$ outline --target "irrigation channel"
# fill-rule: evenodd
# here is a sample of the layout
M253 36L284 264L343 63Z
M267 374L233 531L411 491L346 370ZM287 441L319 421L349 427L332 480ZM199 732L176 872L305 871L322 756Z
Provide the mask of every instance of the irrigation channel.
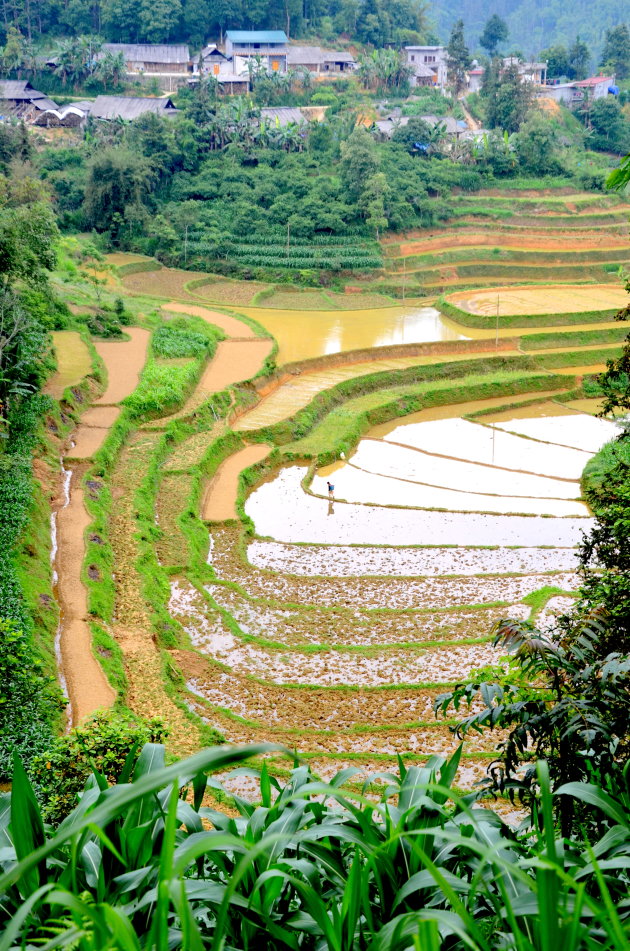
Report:
M69 489L55 516L57 594L62 610L59 644L60 665L70 698L73 722L117 699L144 715L160 715L169 723L173 751L186 753L218 733L230 742L270 740L300 751L324 777L353 764L368 773L393 767L396 754L420 761L433 752L450 752L458 745L448 723L432 716L434 698L472 669L499 660L491 642L491 625L502 616L533 618L543 626L572 602L578 582L576 547L593 520L579 490L585 463L617 432L613 422L596 418L597 402L585 399L580 378L604 368L607 357L618 354L621 336L608 310L625 300L608 284L600 301L595 288L559 287L501 290L498 333L487 291L458 293L455 306L465 312L461 322L420 304L306 313L269 307L204 305L175 271L170 295L168 269L162 268L154 301L164 314L193 315L219 327L226 336L183 404L170 416L135 420L103 481L113 500L108 527L116 606L106 626L121 655L125 687L117 698L91 646L91 623L85 596L86 541L94 531L83 502L84 478L138 382L147 353L148 330L130 327L128 342L96 344L109 376L107 390L84 414L62 461ZM482 776L498 737L467 739L457 782L464 788ZM56 339L60 372L74 340L68 335ZM148 275L134 274L127 291L148 295ZM537 325L536 313L547 314L557 306L559 320ZM250 783L245 775L230 788L247 796ZM275 369L267 367L274 337L278 346ZM158 583L147 589L146 565ZM287 765L272 756L278 773ZM148 496L153 513L145 523Z

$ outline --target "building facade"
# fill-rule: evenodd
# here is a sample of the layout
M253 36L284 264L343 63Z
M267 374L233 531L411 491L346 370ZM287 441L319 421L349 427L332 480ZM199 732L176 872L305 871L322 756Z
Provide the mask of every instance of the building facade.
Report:
M448 80L448 55L446 47L440 46L405 46L406 61L413 71L411 81L412 85L432 85L444 90ZM427 68L432 72L432 81L427 83Z
M245 59L259 59L265 65L269 72L287 72L288 41L284 31L265 30L257 31L227 30L225 44L225 56L231 59L238 57Z

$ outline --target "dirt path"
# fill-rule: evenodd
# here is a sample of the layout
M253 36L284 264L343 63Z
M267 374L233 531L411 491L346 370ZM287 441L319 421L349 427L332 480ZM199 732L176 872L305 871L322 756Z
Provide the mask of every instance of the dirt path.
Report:
M237 518L236 505L239 475L244 469L265 458L271 450L271 446L264 444L256 444L246 447L228 458L219 468L215 476L207 489L203 504L203 519L207 521L221 521Z
M61 398L66 388L77 384L91 371L91 358L87 347L77 331L56 331L52 335L57 362L57 370L48 381L44 389L45 393L50 395L57 399Z
M172 301L161 306L163 311L199 317L208 323L215 325L225 332L228 337L239 339L257 338L257 334L244 322L234 317L197 305Z
M81 577L86 550L85 536L91 520L84 504L84 493L81 482L84 469L76 468L70 481L68 504L58 509L57 522L58 549L55 565L58 576L57 590L61 613L59 644L61 663L69 694L72 724L76 724L99 708L112 706L117 697L92 651L92 638L88 621L87 592ZM83 416L63 460L89 461L102 445L111 427L118 417L120 409L112 404L124 399L136 386L146 358L149 336L147 329L128 328L129 341L99 341L94 344L105 364L108 380L106 392Z
M58 546L56 569L58 573L57 593L60 607L61 627L59 644L70 703L73 726L98 709L112 706L115 700L115 694L92 651L91 632L88 623L87 591L80 579L85 555L85 535L91 520L84 505L84 495L81 483L83 473L80 468L73 472L70 484L68 505L58 510L57 520Z
M138 383L142 369L146 361L149 339L150 335L148 330L137 327L130 327L125 330L131 339L127 341L117 341L103 340L95 342L96 350L106 366L108 377L107 390L94 405L111 405L116 404L132 393Z

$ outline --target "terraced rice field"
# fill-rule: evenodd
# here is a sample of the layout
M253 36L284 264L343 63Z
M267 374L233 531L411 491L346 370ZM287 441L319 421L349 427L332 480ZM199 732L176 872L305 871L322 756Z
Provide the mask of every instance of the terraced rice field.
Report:
M262 287L224 280L190 288L194 273L165 269L123 277L123 286L154 297L163 314L192 314L220 327L227 336L175 414L134 423L104 480L112 497L108 539L114 568L115 608L108 623L127 678L124 700L134 711L167 719L175 752L189 752L214 730L231 742L270 740L298 750L325 777L350 764L371 772L395 766L396 754L420 761L432 753L454 751L453 722L433 717L435 698L475 667L501 662L492 644L491 626L503 617L532 618L544 626L570 607L578 584L576 547L593 522L580 493L580 477L587 460L617 432L612 422L594 418L599 404L582 395L580 378L619 352L620 338L605 331L615 323L584 318L584 325L529 328L531 347L514 327L480 330L443 319L434 307L401 306L343 310L341 296L359 304L362 295L335 295L333 310L289 310L307 299L331 299L329 292L280 292L286 308L250 306ZM564 256L573 239L582 252L626 252L625 209L602 196L546 195L544 201L514 195L514 215L492 223L471 215L457 220L447 234L416 233L385 248L394 275L406 257L492 250L494 240L511 252ZM522 286L527 259L514 260L514 285L500 281L500 315L569 314L611 309L626 303L626 295L604 275L594 284ZM121 411L119 402L136 384L147 347L141 359L112 375L104 395L84 416L74 449L77 459L91 459ZM457 782L465 788L482 776L500 736L468 738ZM459 262L426 266L453 269L456 305L479 317L495 315L497 289L463 290ZM263 367L272 345L239 316L244 313L266 328L278 342L277 371ZM437 352L386 351L390 344L432 341ZM96 347L110 368L118 345L100 343ZM332 359L330 354L367 348L367 353ZM602 263L584 259L583 274ZM612 238L597 231L609 222Z
M382 241L387 273L379 282L405 288L408 295L449 293L461 288L514 284L568 282L618 283L617 272L630 261L630 229L628 223L628 206L611 197L586 193L534 196L525 192L499 195L489 191L461 199L457 217L450 220L447 230L417 230L404 237L391 236Z
M577 313L588 311L608 310L612 308L621 309L627 302L627 295L622 286L618 285L571 285L516 287L504 287L495 289L449 294L447 299L469 313L495 316L498 308L499 316L564 313Z
M269 739L300 747L325 774L350 762L373 772L398 753L418 757L454 749L456 742L446 723L433 719L432 705L440 691L474 667L499 661L490 641L490 627L500 616L526 617L549 602L543 622L568 606L577 584L575 547L592 520L579 497L579 474L590 455L615 432L614 425L558 405L543 403L509 416L464 418L455 406L446 418L404 421L365 437L351 457L310 477L306 466L284 468L257 487L247 500L244 509L255 525L255 536L247 538L238 526L211 526L208 560L213 578L201 585L179 575L171 583L170 613L182 624L193 649L176 655L197 709L207 723L233 740ZM402 483L410 476L418 485L430 470L446 492L455 480L471 500L467 511L432 511L419 501L406 509ZM366 457L387 488L385 497L368 503L342 501ZM468 740L459 782L465 786L480 775L494 747L491 737ZM524 516L509 501L517 486L528 499L551 504L548 517ZM481 487L508 503L501 515L486 515L472 490ZM327 498L325 479L334 480L336 500ZM562 511L566 500L575 497L575 512ZM417 469L404 467L421 459Z

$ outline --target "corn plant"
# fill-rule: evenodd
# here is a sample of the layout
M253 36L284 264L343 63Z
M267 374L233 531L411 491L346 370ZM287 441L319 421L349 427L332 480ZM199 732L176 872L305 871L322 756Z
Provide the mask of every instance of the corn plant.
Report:
M284 786L270 774L265 761L260 770L242 768L246 758L279 750L273 747L217 747L166 767L164 746L146 743L132 773L130 764L114 788L95 772L74 811L54 830L45 826L25 772L16 758L12 792L0 798L0 951L21 948L140 951L247 949L334 951L437 951L441 949L484 951L573 951L627 948L630 937L629 875L630 825L622 804L591 785L577 784L557 791L557 795L587 798L613 821L607 834L593 845L559 838L553 824L552 797L545 765L539 764L539 819L529 836L519 835L490 810L477 808L451 790L461 751L448 760L432 756L425 765L377 775L369 787L357 785L358 769L345 769L326 785L296 760ZM258 778L260 805L235 797L236 817L201 805L207 788L222 789L220 782L207 774L230 767Z

